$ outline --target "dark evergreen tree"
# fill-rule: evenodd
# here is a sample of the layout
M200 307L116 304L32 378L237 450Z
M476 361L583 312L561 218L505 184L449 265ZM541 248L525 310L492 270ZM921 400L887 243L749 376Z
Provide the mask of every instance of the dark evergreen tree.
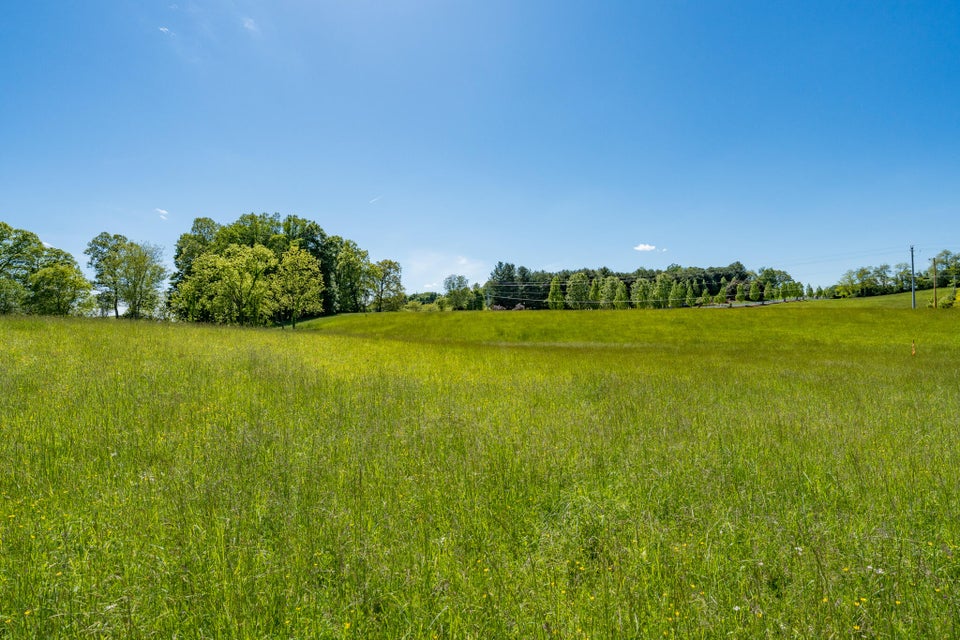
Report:
M512 308L517 304L519 296L517 290L518 284L516 267L511 263L498 262L491 273L486 285L490 306L508 309Z

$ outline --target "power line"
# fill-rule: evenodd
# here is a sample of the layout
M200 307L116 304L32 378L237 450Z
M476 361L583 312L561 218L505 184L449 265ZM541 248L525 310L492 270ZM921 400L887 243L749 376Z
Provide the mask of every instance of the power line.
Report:
M822 264L830 264L843 260L871 257L877 258L882 256L903 255L904 247L884 247L875 249L827 255L800 261L782 263L780 267L761 267L762 270L768 268L778 271L786 272L786 268ZM553 278L549 280L514 280L507 282L486 281L500 287L549 287ZM693 276L693 279L704 279L709 273L723 275L723 271L729 269L730 265L725 266L697 267L681 267L682 272L689 269L700 271L700 276ZM640 280L654 281L649 277L641 276L626 272L610 272L610 276L618 277L622 281L627 284ZM604 267L595 269L583 269L574 271L566 269L560 271L571 274L595 272L597 278L609 277L598 274ZM648 271L657 275L674 273L663 269L652 269L641 267L634 271ZM915 247L918 253L937 250L931 246ZM759 272L744 268L750 273L756 274ZM544 272L554 276L559 272Z

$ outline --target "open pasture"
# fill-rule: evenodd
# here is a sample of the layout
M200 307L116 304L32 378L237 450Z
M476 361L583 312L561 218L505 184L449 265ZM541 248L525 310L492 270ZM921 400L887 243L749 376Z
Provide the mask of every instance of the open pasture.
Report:
M661 311L383 314L322 319L294 332L106 321L0 317L0 637L341 638L957 637L960 627L960 326L954 313L846 308L825 304L787 304L759 308Z

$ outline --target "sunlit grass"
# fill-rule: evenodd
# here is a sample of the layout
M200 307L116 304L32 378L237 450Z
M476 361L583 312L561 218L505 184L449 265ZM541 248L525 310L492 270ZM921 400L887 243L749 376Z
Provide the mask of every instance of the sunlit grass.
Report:
M12 637L237 637L610 638L758 636L947 637L958 634L960 490L951 473L960 465L960 335L954 314L790 304L763 308L646 312L386 314L321 320L309 331L238 330L139 323L2 318L0 327L0 634Z
M815 304L832 305L844 308L897 309L912 309L914 295L915 295L917 309L925 309L932 305L934 294L932 289L919 290L914 294L910 292L884 295L830 300L814 301ZM952 286L937 290L937 298L941 303L946 300L952 300L955 296L955 292ZM955 312L959 309L950 309L951 312Z

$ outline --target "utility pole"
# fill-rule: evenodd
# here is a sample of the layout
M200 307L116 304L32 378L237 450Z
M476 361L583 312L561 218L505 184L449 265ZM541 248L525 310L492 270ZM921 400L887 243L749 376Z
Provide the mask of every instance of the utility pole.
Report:
M916 299L915 278L914 255L914 246L911 245L910 249L911 257L911 282L912 304L912 308L916 310Z

